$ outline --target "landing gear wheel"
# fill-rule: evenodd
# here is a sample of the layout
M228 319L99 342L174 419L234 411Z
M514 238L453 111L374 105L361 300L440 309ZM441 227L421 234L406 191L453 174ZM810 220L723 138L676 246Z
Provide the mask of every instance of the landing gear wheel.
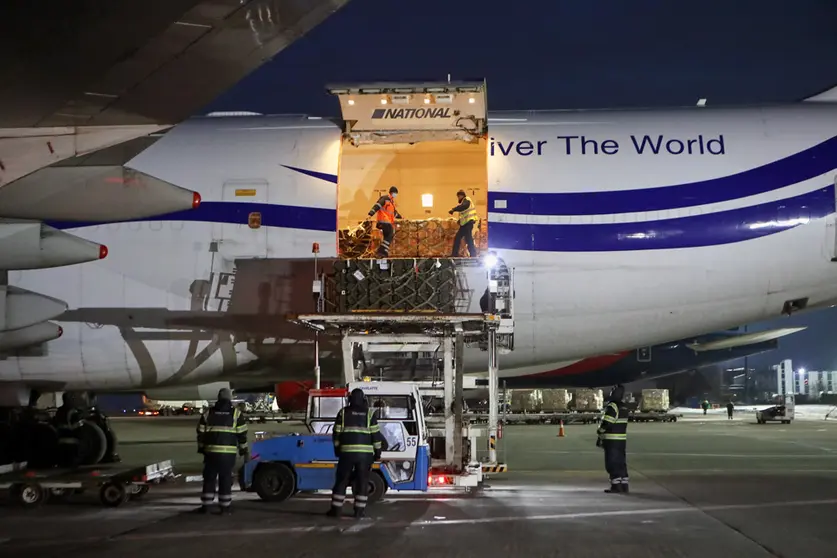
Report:
M94 465L100 462L105 455L108 445L107 437L101 427L91 420L86 420L76 429L75 434L79 441L78 452L79 450L78 458L81 465Z
M254 475L253 485L260 498L266 501L279 502L285 501L292 496L295 490L295 479L293 471L286 465L282 464L259 465Z
M50 488L49 493L50 499L55 499L64 502L68 500L74 494L75 490L70 488Z
M49 493L42 488L38 483L21 483L13 486L11 492L14 499L23 507L29 509L40 507L48 498Z
M369 475L368 500L370 504L378 501L383 497L386 492L387 486L383 477L379 472L374 471Z
M30 468L45 468L54 466L56 463L56 457L59 453L58 442L59 437L58 432L52 425L44 422L31 422L21 425L23 438L24 458Z
M131 491L130 489L129 499L134 500L140 499L144 496L149 492L149 486L145 484L135 484L131 486Z
M108 482L102 486L99 493L101 502L106 506L111 507L117 507L123 504L128 498L128 493L124 485L112 482Z

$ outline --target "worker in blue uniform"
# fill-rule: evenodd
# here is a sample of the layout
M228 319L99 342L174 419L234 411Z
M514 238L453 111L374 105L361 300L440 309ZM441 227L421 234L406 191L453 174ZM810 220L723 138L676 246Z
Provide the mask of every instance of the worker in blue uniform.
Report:
M380 458L384 440L374 410L369 408L363 390L355 388L350 394L349 405L343 408L336 416L333 432L333 441L335 453L338 458L335 483L332 494L331 506L327 514L331 517L339 517L346 497L346 491L350 483L353 485L354 503L354 516L359 519L364 517L368 499L369 477L373 463Z
M247 436L248 430L246 419L238 409L233 407L231 390L223 387L219 392L215 405L201 415L197 429L198 452L204 455L203 482L200 513L209 513L209 507L214 503L217 485L219 506L222 514L231 514L233 473L236 461L236 454L246 455L248 449Z
M607 493L629 493L629 481L626 458L626 450L628 415L628 408L623 404L624 390L623 385L617 385L611 390L597 434L598 434L597 446L604 448L605 466L610 479L610 487L604 491Z

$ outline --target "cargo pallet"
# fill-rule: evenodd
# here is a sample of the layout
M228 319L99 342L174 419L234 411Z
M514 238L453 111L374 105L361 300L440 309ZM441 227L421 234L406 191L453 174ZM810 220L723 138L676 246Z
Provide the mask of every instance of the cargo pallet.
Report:
M130 499L139 499L149 492L151 485L168 481L176 477L172 461L169 460L142 466L82 467L76 468L28 469L25 463L13 464L0 469L0 490L8 490L13 501L25 508L38 508L50 499L68 500L71 496L93 489L98 490L99 498L102 504L109 507L118 507Z
M645 411L641 412L634 412L629 415L629 422L676 422L678 418L682 418L683 414L674 414L663 411Z
M561 413L505 413L502 420L505 425L534 424L557 424L562 421L566 424L588 424L597 423L601 418L601 412L565 412ZM488 414L466 414L465 418L477 424L488 422Z

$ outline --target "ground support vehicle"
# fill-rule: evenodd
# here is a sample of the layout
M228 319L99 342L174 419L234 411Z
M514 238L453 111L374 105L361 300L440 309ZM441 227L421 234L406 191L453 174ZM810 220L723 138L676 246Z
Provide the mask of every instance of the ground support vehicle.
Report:
M118 507L129 499L138 499L147 494L151 486L174 479L176 475L172 460L166 460L161 462L138 466L116 464L109 466L66 468L30 469L24 464L16 464L0 469L0 489L9 490L12 499L24 508L37 508L49 499L67 499L74 495L91 490L97 490L102 504L109 507Z
M388 444L380 460L373 465L369 490L370 501L379 500L387 490L427 491L431 471L429 446L427 440L428 429L424 419L419 392L416 386L395 382L353 382L346 388L310 390L307 423L309 433L285 435L264 438L253 442L249 460L245 463L240 479L242 489L256 492L262 499L270 501L284 501L299 492L330 490L334 485L337 460L332 441L332 431L336 414L347 404L348 394L352 389L359 388L365 392L371 408L377 409L379 426ZM437 473L434 482L439 482Z
M794 395L790 394L776 396L774 406L756 411L756 419L758 424L764 424L768 422L780 422L783 424L790 424L795 417L795 400Z

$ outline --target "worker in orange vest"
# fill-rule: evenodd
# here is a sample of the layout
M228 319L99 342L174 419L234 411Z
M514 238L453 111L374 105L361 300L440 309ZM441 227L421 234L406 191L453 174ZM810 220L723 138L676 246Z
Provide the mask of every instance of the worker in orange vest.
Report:
M377 223L376 227L382 231L383 237L382 244L378 247L377 256L384 258L388 258L390 247L394 237L395 231L395 219L402 219L396 208L395 199L399 193L397 187L391 186L388 194L381 197L372 208L368 214L368 218L375 216Z

